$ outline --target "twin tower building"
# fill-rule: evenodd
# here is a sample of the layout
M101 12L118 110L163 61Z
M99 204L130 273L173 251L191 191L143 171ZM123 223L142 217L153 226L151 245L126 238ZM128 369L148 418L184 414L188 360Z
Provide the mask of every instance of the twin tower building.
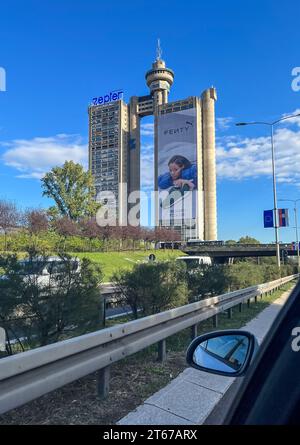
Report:
M150 90L148 95L131 97L128 105L123 100L121 91L114 91L102 97L94 98L89 108L89 167L94 177L97 194L104 207L114 206L117 224L127 226L130 209L139 202L140 183L143 172L140 168L141 144L140 133L141 121L144 116L154 115L154 189L155 226L170 227L180 232L182 240L193 238L208 240L217 240L216 185L215 126L215 112L216 90L212 87L204 91L200 97L192 96L185 99L169 102L168 95L174 80L174 72L167 67L161 56L160 46L158 46L157 57L150 70L146 74L146 83Z

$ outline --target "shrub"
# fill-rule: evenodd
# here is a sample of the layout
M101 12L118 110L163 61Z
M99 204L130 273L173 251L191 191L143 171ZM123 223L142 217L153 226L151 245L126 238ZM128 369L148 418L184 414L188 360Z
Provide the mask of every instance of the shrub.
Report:
M63 254L59 264L64 266L59 273L49 270L51 276L45 281L40 281L40 275L32 273L25 276L20 274L21 265L16 255L0 255L0 266L6 279L0 280L0 315L1 325L15 338L19 339L19 343L23 346L24 342L31 346L41 346L51 343L76 335L81 335L101 327L102 317L101 317L99 285L102 279L102 273L100 267L84 257L81 261L80 269L74 270L74 263L69 255ZM29 268L42 269L48 257L39 257L38 262L35 252L27 257Z
M179 306L186 304L188 301L188 293L187 284L185 278L185 269L184 265L173 262L163 262L159 263L152 263L138 264L130 271L123 270L114 274L112 280L116 287L121 291L125 298L126 302L131 308L135 318L138 318L138 308L142 316L153 314Z
M231 291L249 287L254 285L259 284L264 282L264 276L262 267L249 262L242 262L244 263L239 263L231 265L227 270L227 274L229 287Z
M211 296L218 295L224 293L227 289L229 284L228 273L228 267L223 265L215 264L213 265L203 265L200 269L198 268L193 269L191 272L187 272L187 279L189 291L189 301L193 301L198 300L207 296Z

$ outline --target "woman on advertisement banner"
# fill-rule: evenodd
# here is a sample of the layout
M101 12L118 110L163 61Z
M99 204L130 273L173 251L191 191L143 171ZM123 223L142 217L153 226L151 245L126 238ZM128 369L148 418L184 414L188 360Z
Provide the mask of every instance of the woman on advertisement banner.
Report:
M194 190L197 188L197 169L196 165L191 163L188 159L183 156L179 155L174 155L168 162L169 171L162 174L158 177L158 185L159 189L167 189L171 187L178 189L183 192L185 191Z

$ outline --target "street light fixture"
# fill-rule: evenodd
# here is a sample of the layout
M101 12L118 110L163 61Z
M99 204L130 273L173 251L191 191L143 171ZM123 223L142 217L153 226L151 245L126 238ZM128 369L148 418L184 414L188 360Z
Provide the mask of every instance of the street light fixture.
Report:
M295 225L296 233L297 251L297 255L298 273L300 269L299 246L299 241L298 232L297 215L297 202L300 201L300 198L295 200L291 199L280 199L277 201L289 201L294 203L294 209Z
M271 138L272 160L273 184L273 191L274 207L275 225L274 227L275 229L276 251L277 265L279 269L281 265L280 260L280 251L278 231L278 224L277 205L276 182L275 164L274 145L274 125L282 121L300 116L300 113L294 115L286 116L273 122L244 122L236 123L236 126L255 125L268 125L271 130Z

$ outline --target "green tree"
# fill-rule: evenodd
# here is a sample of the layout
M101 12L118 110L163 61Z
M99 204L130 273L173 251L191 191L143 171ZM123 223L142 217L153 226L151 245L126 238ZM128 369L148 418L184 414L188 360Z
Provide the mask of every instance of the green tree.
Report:
M10 230L12 230L16 229L20 222L20 213L17 209L14 203L9 201L4 200L0 200L0 228L4 233L4 249L6 252L7 248L7 235Z
M227 275L229 286L231 291L242 289L256 284L260 284L264 282L264 273L263 268L250 262L245 262L233 264L227 270Z
M224 244L229 245L236 245L237 243L237 241L231 239L224 242L226 243Z
M95 200L96 193L92 174L88 171L86 172L80 164L76 164L72 161L66 161L62 167L55 167L42 178L42 183L43 195L53 199L57 206L50 208L50 213L53 217L58 216L67 217L73 220L77 221L82 218L87 217L94 216L100 205Z
M131 308L135 319L139 314L143 316L153 314L179 306L186 304L188 300L188 291L185 276L185 265L174 262L162 262L160 263L146 263L138 264L130 271L123 270L114 274L112 281L125 297L126 302Z
M200 268L198 267L187 273L187 279L189 291L189 301L192 302L204 298L222 294L227 291L228 285L228 281L227 272L228 266L217 264L211 265L204 265Z
M263 281L266 282L272 281L277 279L280 278L280 271L277 265L278 264L272 264L264 263L259 266L262 269L263 273Z
M31 252L23 265L17 259L16 255L9 255L0 257L0 265L5 278L0 281L1 298L0 303L1 324L13 337L18 339L22 346L26 343L31 347L45 345L76 335L81 335L101 327L101 315L99 286L102 279L102 273L99 266L84 258L80 263L80 268L74 268L74 260L68 254L60 255L60 261L55 264L47 262L47 257L36 256L36 252ZM45 281L41 281L41 275L37 271L43 269L46 264L50 265L50 276Z
M22 276L18 273L20 269L20 265L17 258L17 255L12 255L9 254L0 256L0 272L1 276L0 285L0 292L1 296L0 301L0 324L19 344L23 352L25 350L20 339L21 335L19 335L19 328L22 323L20 315L21 301L18 289L22 289L23 283Z
M243 236L245 237L241 237L238 241L238 243L243 244L260 244L260 241L252 237L248 236Z

